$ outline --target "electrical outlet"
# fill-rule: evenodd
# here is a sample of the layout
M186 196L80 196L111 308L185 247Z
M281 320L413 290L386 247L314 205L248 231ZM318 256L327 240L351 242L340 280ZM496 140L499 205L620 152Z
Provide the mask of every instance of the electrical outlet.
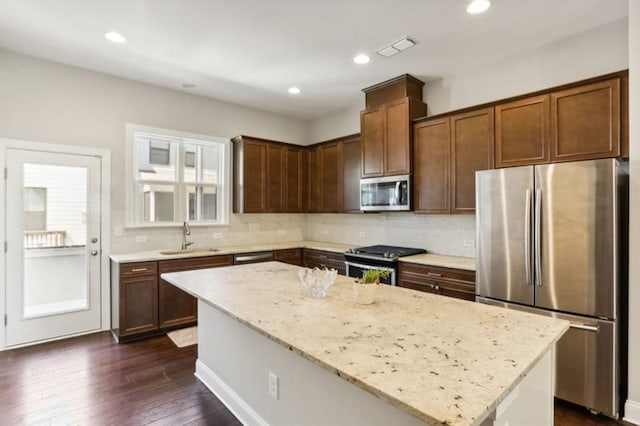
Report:
M285 230L281 229L280 228L277 232L277 235L283 235L287 232Z
M213 234L212 232L212 238L215 239L222 239L223 237L222 233L218 232L214 232Z
M275 399L279 399L279 379L277 375L272 372L269 372L269 391L270 395L274 397Z
M329 231L328 233L328 229L323 229L322 232L323 235L328 235Z
M119 237L123 236L124 232L124 230L123 226L115 226L114 231L114 235L118 237Z
M360 231L359 233L359 237L362 238L366 237L366 232L364 231Z
M148 237L143 235L138 235L135 237L135 241L138 243L144 243L148 242Z
M473 240L463 240L463 245L466 247L475 247L475 241Z

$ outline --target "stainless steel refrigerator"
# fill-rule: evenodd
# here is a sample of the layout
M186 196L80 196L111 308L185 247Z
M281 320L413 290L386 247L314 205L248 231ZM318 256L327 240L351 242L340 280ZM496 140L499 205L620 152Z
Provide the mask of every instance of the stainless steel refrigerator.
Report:
M622 266L624 245L626 173L623 164L614 159L606 159L481 171L476 173L476 209L477 301L570 320L571 327L556 345L556 397L617 418L619 408L621 285L625 275Z

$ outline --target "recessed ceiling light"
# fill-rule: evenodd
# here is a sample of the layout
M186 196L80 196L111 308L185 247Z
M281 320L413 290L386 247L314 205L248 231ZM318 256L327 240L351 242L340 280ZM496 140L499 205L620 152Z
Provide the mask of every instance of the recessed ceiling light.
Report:
M484 12L488 10L491 6L491 1L489 0L472 0L467 7L466 11L470 14L479 14Z
M301 93L301 91L298 87L292 86L294 87L290 87L288 90L289 93L292 94L296 95Z
M105 39L114 43L121 44L123 44L127 42L126 38L122 35L120 33L113 31L109 31L111 32L106 32L104 35Z
M183 82L182 87L187 89L191 89L196 87L195 84L189 83L184 83Z
M364 54L357 54L353 59L354 63L359 64L365 64L369 62L370 61L370 57L368 55Z

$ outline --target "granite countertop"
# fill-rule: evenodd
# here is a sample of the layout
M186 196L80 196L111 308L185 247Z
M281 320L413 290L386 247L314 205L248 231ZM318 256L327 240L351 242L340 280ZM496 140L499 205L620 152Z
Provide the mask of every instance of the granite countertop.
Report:
M404 262L420 264L432 266L437 266L464 270L475 271L476 269L475 258L459 257L426 253L424 254L419 254L400 258L399 261Z
M390 286L377 286L378 301L371 305L358 305L353 302L352 279L339 275L324 300L303 296L298 276L298 267L277 262L256 264L164 274L163 278L242 323L350 382L429 423L456 425L476 425L482 422L550 348L569 326L568 322L531 314Z
M295 248L308 248L334 252L342 253L351 248L355 248L355 246L323 242L311 241L297 241L293 242L285 242L221 247L211 250L207 248L191 247L191 251L183 253L167 254L161 254L162 250L145 251L123 254L110 255L111 260L117 263L123 263L147 261L163 260L207 256L224 255L286 249Z

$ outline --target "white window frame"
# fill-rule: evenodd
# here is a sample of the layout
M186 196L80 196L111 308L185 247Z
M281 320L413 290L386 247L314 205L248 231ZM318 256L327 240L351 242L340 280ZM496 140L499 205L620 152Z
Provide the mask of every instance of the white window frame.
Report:
M174 222L137 222L135 217L136 195L135 187L136 183L135 174L135 169L137 165L137 149L135 141L135 134L139 132L158 135L160 137L165 137L197 142L214 142L223 146L222 160L220 166L220 174L222 181L217 185L218 201L220 205L218 211L219 215L217 221L210 221L188 222L193 226L228 226L230 213L232 192L231 169L231 143L229 139L199 134L127 123L126 128L126 154L125 213L126 219L125 224L126 228L150 228L182 226L183 222L187 221L184 188L188 183L183 183L183 167L181 163L181 155L179 151L176 163L178 182L167 182L167 185L176 185L175 199L178 200L174 207Z

